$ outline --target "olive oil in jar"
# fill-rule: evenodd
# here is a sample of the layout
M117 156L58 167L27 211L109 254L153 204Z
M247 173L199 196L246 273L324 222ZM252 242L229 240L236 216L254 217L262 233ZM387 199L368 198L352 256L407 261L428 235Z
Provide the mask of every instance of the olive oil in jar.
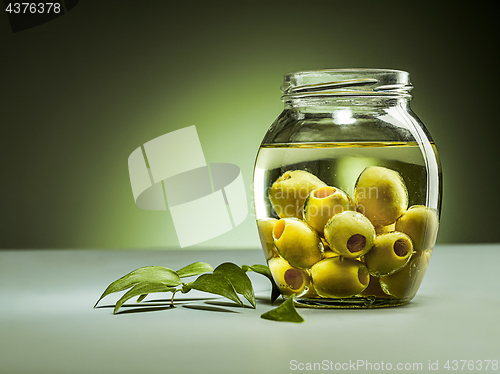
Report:
M262 145L256 160L254 180L255 210L261 240L268 264L276 282L285 296L295 293L297 302L316 307L372 307L404 304L413 298L423 278L429 261L435 238L432 218L439 210L439 200L428 194L428 167L417 142L358 142L354 143L311 143ZM417 212L417 221L425 228L415 235L426 235L424 239L411 240L407 234L397 232L395 219L382 228L374 225L373 242L366 243L366 235L352 236L351 241L361 238L367 250L361 255L345 252L330 243L325 230L316 228L318 250L309 244L300 244L302 239L290 230L299 222L290 221L289 238L301 253L293 255L276 247L276 235L282 235L286 224L280 223L280 229L275 228L275 223L292 219L300 221L306 219L301 215L306 196L302 196L297 206L292 209L291 218L279 219L287 217L270 197L272 186L281 177L294 175L297 180L296 186L300 186L302 177L310 190L319 187L321 191L330 188L342 190L352 202L351 216L361 215L355 200L355 186L363 171L372 166L401 177L406 196L404 210L413 206L408 212ZM365 194L373 194L374 199L383 199L375 185L366 189ZM377 248L390 245L396 253L385 254ZM425 247L414 248L415 241L426 242ZM404 264L399 267L390 268L398 261ZM303 259L315 259L306 264ZM337 279L329 274L341 274ZM373 246L377 249L367 253ZM302 262L295 262L299 256ZM435 226L437 233L437 215ZM334 230L350 230L346 228Z

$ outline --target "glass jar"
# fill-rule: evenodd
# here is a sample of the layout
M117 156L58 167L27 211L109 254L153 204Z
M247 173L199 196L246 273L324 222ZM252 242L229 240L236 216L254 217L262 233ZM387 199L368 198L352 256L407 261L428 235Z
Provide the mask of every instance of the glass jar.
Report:
M425 127L409 107L411 85L408 72L382 69L339 69L295 72L285 75L282 87L284 110L268 130L259 149L254 170L254 203L259 234L268 265L275 281L285 298L294 295L295 302L302 306L332 308L369 308L402 305L408 303L416 294L427 268L437 236L442 188L441 170L434 142Z

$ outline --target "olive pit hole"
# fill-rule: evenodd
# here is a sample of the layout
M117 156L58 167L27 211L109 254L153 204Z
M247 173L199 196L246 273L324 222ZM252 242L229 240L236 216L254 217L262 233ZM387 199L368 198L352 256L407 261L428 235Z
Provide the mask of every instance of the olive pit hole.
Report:
M347 242L347 249L352 253L358 252L364 249L366 244L366 237L360 234L355 234L350 237Z
M409 241L405 239L399 239L394 242L394 244L393 248L396 255L400 257L405 257L409 252Z
M291 289L296 290L300 289L303 283L303 276L300 270L296 269L289 269L285 272L284 276L285 282L289 285Z
M274 226L273 231L273 235L275 240L279 240L285 229L285 225L286 225L284 220L279 220Z
M328 186L326 187L322 187L317 189L312 192L312 196L316 198L321 199L328 197L332 195L336 192L336 189L332 187Z

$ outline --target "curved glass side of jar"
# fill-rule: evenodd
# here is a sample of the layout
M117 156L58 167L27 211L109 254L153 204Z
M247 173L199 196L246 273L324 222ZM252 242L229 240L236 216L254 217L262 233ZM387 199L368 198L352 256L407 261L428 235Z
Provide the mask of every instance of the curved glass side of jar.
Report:
M409 107L411 85L407 73L389 70L356 70L350 69L295 73L287 75L283 86L285 109L268 130L257 155L254 174L254 201L258 229L266 259L274 279L284 297L294 294L296 303L312 307L340 308L347 307L371 308L407 304L415 295L425 274L437 236L441 199L441 170L434 142L422 123Z

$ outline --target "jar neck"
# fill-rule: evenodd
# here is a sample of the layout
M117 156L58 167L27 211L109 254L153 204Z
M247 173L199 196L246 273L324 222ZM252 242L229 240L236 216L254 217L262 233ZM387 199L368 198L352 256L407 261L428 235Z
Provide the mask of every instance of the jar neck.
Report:
M330 106L394 106L411 99L410 93L412 86L407 72L397 70L381 69L337 69L330 70L301 71L285 75L281 89L283 93L282 100L285 104L285 108L292 108L312 106L319 107Z
M285 109L307 111L331 111L331 109L348 107L354 110L369 110L371 107L375 110L379 110L382 108L389 108L397 106L401 106L405 107L409 106L410 97L355 96L348 96L340 97L311 97L289 98L283 99Z

